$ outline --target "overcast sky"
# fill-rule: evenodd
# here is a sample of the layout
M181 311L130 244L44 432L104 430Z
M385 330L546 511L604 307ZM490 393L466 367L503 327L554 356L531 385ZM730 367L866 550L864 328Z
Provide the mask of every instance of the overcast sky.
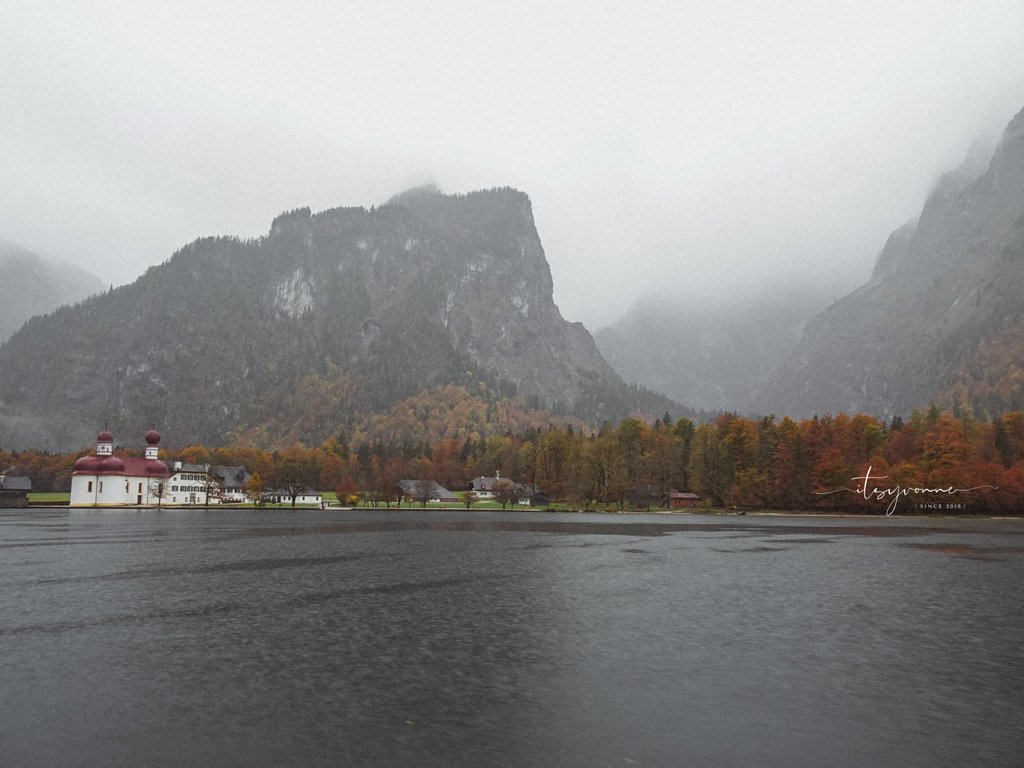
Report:
M49 256L77 262L113 285L128 282L200 235L264 235L275 215L290 208L378 204L405 187L431 179L449 193L509 184L529 193L563 314L596 330L653 287L713 295L780 280L809 279L836 292L866 274L889 232L917 213L937 174L959 163L975 138L997 135L1024 103L1024 4L1019 0L712 0L664 2L354 2L186 0L143 2L5 0L0 28L0 235Z

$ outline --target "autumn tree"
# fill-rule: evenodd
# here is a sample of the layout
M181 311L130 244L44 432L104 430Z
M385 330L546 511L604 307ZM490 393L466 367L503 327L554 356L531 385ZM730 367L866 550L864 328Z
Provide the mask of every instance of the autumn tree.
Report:
M466 477L466 470L465 465L460 459L461 446L453 439L446 439L438 442L433 446L430 473L431 477L446 488L455 488L463 485Z
M691 420L683 418L678 420L672 426L670 432L674 439L673 446L674 480L673 484L677 490L686 491L690 490L691 482L689 472L689 465L693 439L696 428Z
M822 450L812 470L812 481L814 492L818 498L818 505L829 509L838 509L849 505L854 496L855 487L854 478L858 475L846 460L840 447L832 445Z
M220 503L223 499L223 481L221 477L215 473L211 471L208 464L205 470L201 476L201 489L204 495L204 506L208 507L212 503Z
M537 437L538 479L541 487L554 498L563 498L567 484L579 455L579 447L575 433L569 426L565 431L552 427Z
M721 506L724 502L726 470L718 427L712 424L702 424L695 430L690 459L690 474L698 493L711 501L713 506Z
M392 500L400 499L399 486L399 481L406 473L407 463L399 456L392 456L385 461L378 476L378 493L381 500L388 506Z
M581 470L578 474L580 495L585 501L593 500L599 503L606 503L610 500L621 502L628 487L625 482L625 474L622 470L622 464L615 436L608 431L585 442L582 447L581 456Z
M935 487L948 485L958 477L960 465L968 458L969 446L961 424L950 415L943 414L936 418L931 426L922 438L921 465L924 471L925 482Z
M523 443L519 450L518 464L522 473L522 477L531 488L536 488L539 468L539 455L537 445L535 440L528 440Z
M656 495L659 500L666 498L677 482L675 440L667 428L659 424L656 428L645 430L643 437L643 450L642 461L644 482L656 488Z
M502 506L504 510L508 504L514 504L518 501L519 495L519 491L515 484L508 479L502 478L495 482L493 490L496 499Z
M266 503L266 490L264 480L260 472L254 472L243 484L242 489L246 498L258 508L264 507Z
M435 483L431 480L427 479L420 479L413 482L412 491L413 498L421 504L424 509L433 496Z
M350 506L357 506L359 501L359 487L350 474L343 474L335 487L335 493L338 500L341 505Z
M179 451L176 459L184 463L198 465L209 465L212 460L212 455L208 448L202 445L189 445Z
M275 476L275 485L290 499L292 508L295 507L297 498L310 488L312 474L309 467L297 460L287 460L280 465Z
M318 488L336 488L346 482L352 482L352 473L347 459L338 453L332 452L325 452L320 463L320 469L317 484Z
M616 436L622 469L625 474L625 482L627 489L637 485L641 478L641 470L643 446L643 439L647 428L643 421L635 418L627 418L622 421L616 431Z

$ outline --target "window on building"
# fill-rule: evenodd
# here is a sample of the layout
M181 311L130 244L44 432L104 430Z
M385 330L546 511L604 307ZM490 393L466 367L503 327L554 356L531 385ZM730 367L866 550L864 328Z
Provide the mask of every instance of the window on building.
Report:
M88 481L87 493L88 492L92 492L93 488L93 481Z

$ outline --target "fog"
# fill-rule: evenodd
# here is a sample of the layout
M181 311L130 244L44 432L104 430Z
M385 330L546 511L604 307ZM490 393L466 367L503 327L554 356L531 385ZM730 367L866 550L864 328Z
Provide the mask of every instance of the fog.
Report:
M528 192L554 278L556 300L565 316L597 329L651 289L712 299L799 280L838 295L866 276L888 233L918 213L929 187L941 172L958 164L976 138L991 142L1024 103L1024 7L1019 0L893 0L640 2L227 2L183 0L174 3L6 0L0 48L0 234L42 254L75 262L115 285L128 282L198 236L265 234L274 216L287 208L379 204L404 188L432 179L447 193L509 185Z

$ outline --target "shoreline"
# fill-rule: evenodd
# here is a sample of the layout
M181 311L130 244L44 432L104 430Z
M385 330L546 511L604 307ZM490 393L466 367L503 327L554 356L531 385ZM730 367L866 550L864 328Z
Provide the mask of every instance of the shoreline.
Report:
M1024 515L950 514L923 513L919 514L852 513L792 510L746 510L741 512L722 509L635 510L559 509L520 507L506 509L457 506L393 507L291 506L258 507L242 505L139 505L71 506L67 503L53 502L29 502L28 506L0 507L0 510L39 510L46 509L88 512L113 511L160 511L201 510L205 512L230 511L289 513L301 511L334 512L485 512L563 514L569 515L662 516L764 517L773 518L858 519L871 520L889 519L900 520L930 519L935 520L983 520L1024 521Z

